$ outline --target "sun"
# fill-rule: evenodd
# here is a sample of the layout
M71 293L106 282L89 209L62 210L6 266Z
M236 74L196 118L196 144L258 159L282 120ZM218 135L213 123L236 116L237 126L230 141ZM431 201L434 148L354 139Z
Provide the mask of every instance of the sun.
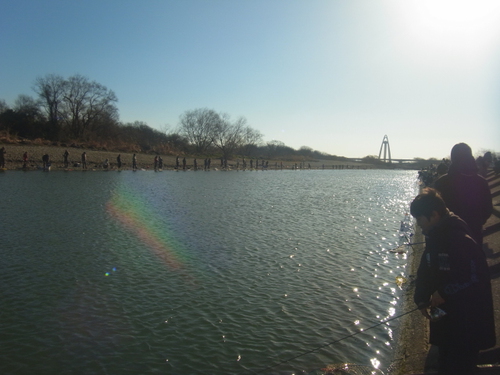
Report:
M435 26L447 28L451 31L457 30L461 30L465 28L475 28L481 25L482 21L488 16L492 9L497 8L495 1L484 1L444 0L426 0L418 2L422 16L435 23Z
M397 25L397 29L402 33L401 38L409 47L416 49L416 53L429 54L434 57L439 55L469 59L477 59L482 57L494 48L498 48L500 40L500 2L496 0L413 0L397 2L393 16Z

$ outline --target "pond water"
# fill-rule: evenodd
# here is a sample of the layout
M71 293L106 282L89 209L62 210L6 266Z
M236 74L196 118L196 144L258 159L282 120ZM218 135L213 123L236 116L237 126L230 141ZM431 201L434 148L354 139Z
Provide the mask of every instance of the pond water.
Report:
M351 362L383 369L390 365L397 335L397 320L312 352L316 348L365 329L402 312L397 276L405 274L407 256L387 251L401 244L400 225L418 188L415 171L369 170L304 171L116 172L6 172L0 175L2 240L0 250L0 373L5 374L278 374L307 373L331 363Z

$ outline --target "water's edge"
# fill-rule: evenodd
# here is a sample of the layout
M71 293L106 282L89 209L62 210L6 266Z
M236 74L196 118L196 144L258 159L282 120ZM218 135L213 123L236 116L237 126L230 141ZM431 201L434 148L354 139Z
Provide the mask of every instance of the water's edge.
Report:
M418 310L410 313L401 318L398 337L396 341L396 348L392 362L388 370L388 375L401 375L424 372L425 358L429 349L428 340L428 325L422 314ZM422 253L425 247L423 244L412 246L408 261L408 279L405 285L403 293L402 314L403 314L415 309L415 305L413 301L413 297L416 275ZM413 237L413 243L420 243L424 241L424 237L420 231L417 231Z

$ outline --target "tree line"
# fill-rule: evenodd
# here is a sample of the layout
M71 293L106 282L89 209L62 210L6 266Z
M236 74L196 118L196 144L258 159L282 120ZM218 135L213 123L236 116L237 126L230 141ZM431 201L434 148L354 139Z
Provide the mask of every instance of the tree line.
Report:
M219 155L227 159L236 156L275 158L301 158L344 159L313 150L305 146L296 150L277 140L264 143L262 134L247 124L246 118L240 117L234 120L228 114L205 108L184 111L180 117L178 126L172 130L160 131L152 128L142 121L127 123L120 122L117 105L118 99L114 92L103 85L78 74L65 78L59 75L50 74L35 79L33 87L36 97L20 94L11 108L0 98L0 134L31 140L42 139L58 144L73 144L107 150L113 150L141 152L152 152L166 154Z

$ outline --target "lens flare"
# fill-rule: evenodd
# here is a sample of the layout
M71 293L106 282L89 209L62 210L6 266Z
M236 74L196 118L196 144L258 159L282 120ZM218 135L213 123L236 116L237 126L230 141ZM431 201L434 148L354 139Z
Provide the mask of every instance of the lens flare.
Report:
M122 225L127 230L134 235L159 259L172 271L177 271L183 274L189 274L186 263L187 257L181 243L173 238L171 231L166 227L164 218L161 218L151 207L150 203L143 199L138 194L134 194L123 189L117 189L105 206L109 215ZM191 273L188 277L192 279Z

